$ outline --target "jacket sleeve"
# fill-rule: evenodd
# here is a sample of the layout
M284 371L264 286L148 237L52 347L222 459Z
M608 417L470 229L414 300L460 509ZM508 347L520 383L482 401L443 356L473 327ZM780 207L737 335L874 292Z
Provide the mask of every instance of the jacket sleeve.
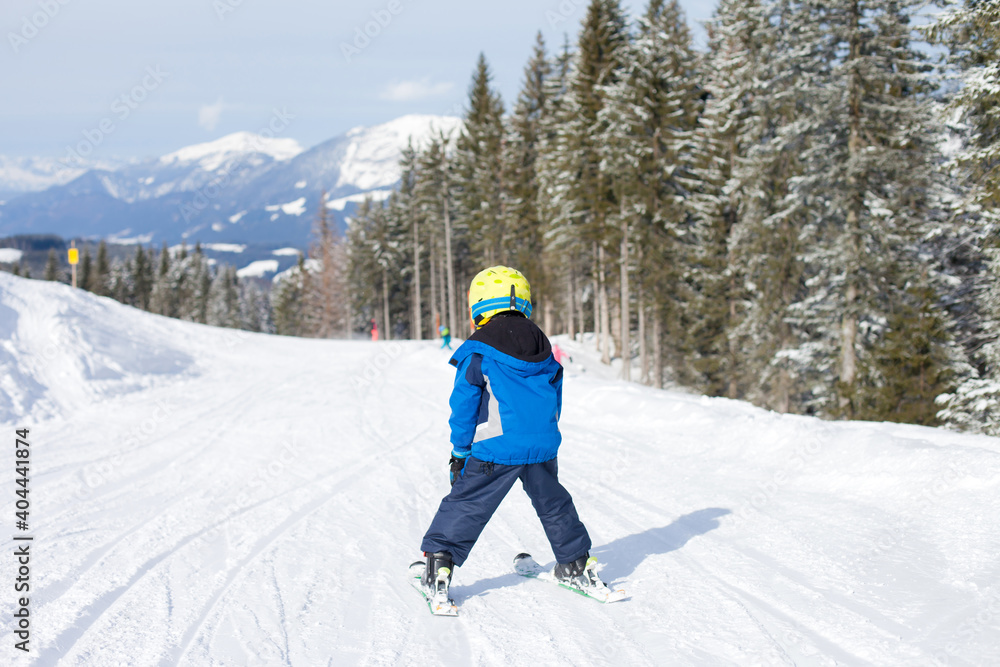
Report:
M560 363L556 372L553 378L553 383L556 390L556 421L558 422L561 417L562 409L563 368Z
M451 415L449 422L451 429L451 441L454 455L462 457L469 455L476 429L485 381L481 369L482 355L474 353L468 356L457 365L456 378L450 399Z

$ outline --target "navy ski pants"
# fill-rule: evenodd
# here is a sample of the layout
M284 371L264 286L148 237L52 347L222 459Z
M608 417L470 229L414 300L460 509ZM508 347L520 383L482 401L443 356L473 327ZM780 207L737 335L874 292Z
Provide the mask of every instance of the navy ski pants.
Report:
M456 481L449 494L441 502L439 509L422 541L421 550L425 552L449 552L456 566L461 566L492 516L516 481L520 479L542 524L557 562L570 563L583 556L591 548L591 541L585 527L580 520L570 495L557 479L557 462L555 458L546 462L520 465L506 465L482 461L470 456L461 475Z

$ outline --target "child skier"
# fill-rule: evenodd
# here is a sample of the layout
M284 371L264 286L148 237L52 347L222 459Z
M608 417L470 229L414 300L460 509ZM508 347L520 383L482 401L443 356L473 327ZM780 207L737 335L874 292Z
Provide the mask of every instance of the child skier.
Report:
M589 559L590 539L570 495L557 479L557 453L562 438L557 425L561 409L563 367L553 359L549 339L531 320L530 284L517 270L497 265L480 272L472 281L468 297L471 317L476 329L449 361L458 368L451 398L451 491L443 500L421 544L426 560L422 584L439 594L450 585L452 568L463 564L493 513L519 478L538 515L556 558L555 577L561 581L586 586L597 580L593 572L594 559Z

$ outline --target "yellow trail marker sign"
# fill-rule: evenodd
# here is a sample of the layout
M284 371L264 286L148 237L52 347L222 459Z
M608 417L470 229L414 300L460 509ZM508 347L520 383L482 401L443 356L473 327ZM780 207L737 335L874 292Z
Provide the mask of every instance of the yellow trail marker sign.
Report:
M79 250L76 248L70 248L68 251L68 260L69 264L74 265L79 264Z

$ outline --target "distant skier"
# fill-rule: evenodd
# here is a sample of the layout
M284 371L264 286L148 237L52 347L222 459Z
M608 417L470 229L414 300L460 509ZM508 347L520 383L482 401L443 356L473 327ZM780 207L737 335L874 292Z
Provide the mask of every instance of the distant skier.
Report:
M568 355L557 345L552 345L552 354L555 359L560 365L564 365L564 360L567 359L572 362L572 358Z
M439 332L441 336L443 342L441 348L443 350L446 346L449 350L453 349L450 344L451 338L450 329L445 325L439 325Z
M452 568L463 564L488 521L514 483L520 479L542 523L557 561L554 574L561 582L593 583L595 559L589 559L590 539L570 495L557 479L557 452L562 439L557 424L561 410L563 368L553 359L550 341L531 320L530 284L517 270L496 265L480 272L472 281L468 297L471 317L476 329L449 361L458 368L450 403L451 444L450 473L452 489L443 500L421 544L426 560L422 583L437 595L450 586Z
M379 334L376 320L373 318L371 321L371 340L376 343L379 339Z

